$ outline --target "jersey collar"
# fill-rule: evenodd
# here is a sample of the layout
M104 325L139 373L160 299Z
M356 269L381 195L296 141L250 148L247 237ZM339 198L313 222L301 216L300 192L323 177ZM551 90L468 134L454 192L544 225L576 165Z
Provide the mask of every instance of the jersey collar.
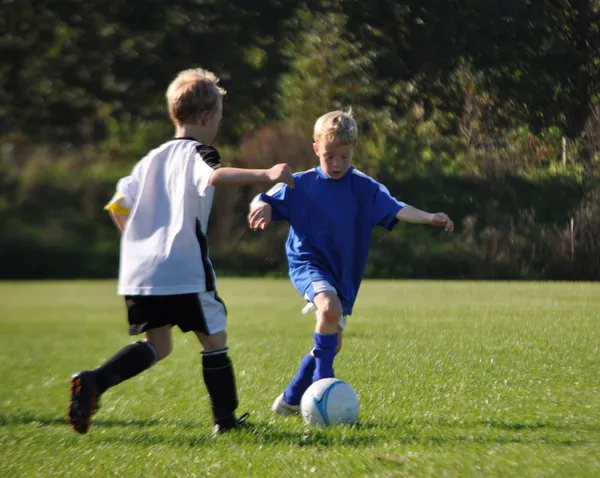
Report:
M318 166L315 169L316 173L317 171L318 176L324 179L333 180L320 168L322 167ZM351 175L353 170L356 169L352 166L350 166L346 173L339 179L334 181L340 181Z
M191 137L176 137L172 139L175 140L188 140L195 141L199 143L201 142L195 138Z

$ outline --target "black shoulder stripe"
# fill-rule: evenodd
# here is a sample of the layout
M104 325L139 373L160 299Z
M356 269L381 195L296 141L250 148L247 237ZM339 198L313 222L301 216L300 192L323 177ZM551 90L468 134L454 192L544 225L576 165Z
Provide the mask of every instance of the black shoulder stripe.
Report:
M197 145L196 149L198 153L201 157L203 161L213 169L219 169L222 165L222 161L219 152L213 147L205 145Z

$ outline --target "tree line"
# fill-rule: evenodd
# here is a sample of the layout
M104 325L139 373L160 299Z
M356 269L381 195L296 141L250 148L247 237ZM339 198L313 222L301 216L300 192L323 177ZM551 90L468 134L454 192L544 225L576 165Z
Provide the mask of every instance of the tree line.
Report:
M142 1L22 0L2 3L0 53L0 240L3 277L102 277L115 275L119 241L101 210L118 180L145 152L173 135L165 109L164 90L177 71L198 65L216 72L228 91L218 147L229 164L257 167L284 160L298 169L314 166L309 137L313 121L325 111L352 106L362 131L356 166L385 183L399 198L423 208L443 208L460 221L452 239L420 228L403 228L392 234L377 234L367 273L375 277L437 277L598 279L598 161L600 157L600 109L598 101L600 70L600 4L597 0L413 1L368 1L204 0ZM212 219L212 254L223 273L283 274L285 267L281 244L285 226L258 235L245 231L244 216L254 189L220 192Z

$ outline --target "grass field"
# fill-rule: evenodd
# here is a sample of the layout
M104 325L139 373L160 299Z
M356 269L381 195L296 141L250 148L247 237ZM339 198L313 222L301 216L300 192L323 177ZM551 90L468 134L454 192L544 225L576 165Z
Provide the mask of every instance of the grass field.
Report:
M581 284L366 281L344 337L344 349L336 361L336 375L355 386L361 401L360 426L319 430L306 428L298 417L274 417L270 411L271 402L282 390L309 346L314 319L299 314L303 304L286 281L222 279L218 284L230 310L230 352L236 368L241 403L239 412L251 412L252 428L212 440L208 401L201 376L201 364L195 337L175 332L175 351L166 361L107 393L89 434L80 437L65 424L69 375L79 369L95 367L129 341L123 307L112 281L0 283L0 476L454 476L600 476L600 284Z

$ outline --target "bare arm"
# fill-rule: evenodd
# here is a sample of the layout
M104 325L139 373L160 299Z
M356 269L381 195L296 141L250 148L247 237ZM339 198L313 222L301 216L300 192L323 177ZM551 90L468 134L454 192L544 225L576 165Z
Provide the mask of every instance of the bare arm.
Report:
M111 200L104 208L104 209L108 211L111 218L114 224L118 230L122 233L125 227L130 211L130 210L125 204L125 198L123 193L117 191Z
M110 215L113 222L119 231L121 233L122 233L125 227L127 220L128 216L123 214L115 213L114 211L110 211Z
M432 220L434 215L425 211L420 210L410 205L405 205L396 215L396 219L406 222L410 223L421 224L430 224Z
M451 219L444 213L431 213L420 210L410 205L405 205L396 215L396 219L409 223L422 224L428 224L437 227L444 227L445 230L449 232L453 232L454 225Z
M209 179L209 184L215 186L227 187L241 186L260 183L274 183L283 182L292 188L294 184L292 172L287 164L283 163L274 166L269 169L248 169L225 167L215 170L211 175Z

